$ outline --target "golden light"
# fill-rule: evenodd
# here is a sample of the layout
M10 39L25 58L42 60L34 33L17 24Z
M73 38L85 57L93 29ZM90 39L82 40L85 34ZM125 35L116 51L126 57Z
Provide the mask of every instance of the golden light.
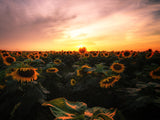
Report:
M82 48L87 46L84 45L81 45L77 46L77 48Z

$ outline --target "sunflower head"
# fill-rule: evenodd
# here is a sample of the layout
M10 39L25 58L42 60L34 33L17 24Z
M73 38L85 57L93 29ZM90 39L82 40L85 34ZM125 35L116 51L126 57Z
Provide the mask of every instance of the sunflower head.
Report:
M85 52L83 56L86 58L87 58L91 55L87 52L86 53Z
M59 70L56 68L49 68L45 71L48 73L57 73Z
M69 51L69 54L72 55L75 53L73 51Z
M153 79L160 79L160 67L158 67L158 68L150 72L149 74L152 78Z
M7 57L11 55L8 53L2 53L2 55L1 53L2 57Z
M81 77L86 74L91 74L93 72L91 71L87 71L87 72L84 70L91 68L91 67L87 65L83 65L82 67L81 65L81 68L77 70L77 76L81 76Z
M79 54L83 54L87 51L86 47L83 47L79 48Z
M113 71L117 73L122 73L124 71L125 67L123 64L119 63L113 63L110 67L112 70Z
M12 76L13 79L18 81L25 82L30 82L34 80L37 80L38 77L36 77L40 74L39 73L35 71L38 69L32 68L17 68L16 70L9 74L8 75L8 76Z
M117 57L118 56L122 53L119 51L118 51L114 53Z
M59 59L55 59L54 62L54 64L59 64L63 62Z
M34 57L34 59L39 59L40 58L39 54L35 54Z
M47 54L46 52L42 54L43 59L44 58L47 58L48 56L48 52Z
M22 55L22 51L17 51L16 54L17 56L21 56Z
M118 76L114 76L108 77L104 79L103 79L99 82L100 84L101 89L102 88L106 88L111 87L113 86L115 82L119 81L120 77L119 74Z
M109 52L104 52L103 55L105 57L109 57Z
M75 79L71 79L70 82L70 83L73 87L76 83L76 80Z
M127 50L122 52L122 56L125 58L129 58L132 57L132 52Z
M154 52L148 52L145 57L147 59L153 58L152 57L154 54Z
M9 56L5 57L3 57L3 63L8 66L12 64L12 63L16 61L15 57Z
M132 55L134 57L138 55L138 52L134 51Z
M31 53L27 55L27 58L30 59L34 59L34 55Z
M91 53L92 57L98 57L99 53L100 52L93 52Z

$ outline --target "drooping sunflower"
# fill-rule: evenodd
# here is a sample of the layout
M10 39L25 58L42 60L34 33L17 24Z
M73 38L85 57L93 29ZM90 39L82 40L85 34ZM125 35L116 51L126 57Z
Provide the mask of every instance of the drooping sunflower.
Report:
M53 67L54 68L49 68L45 71L48 73L57 73L59 70L57 68Z
M100 83L100 87L103 88L113 87L114 83L116 83L118 80L119 82L120 76L119 74L118 76L114 76L108 77L104 79L103 79L98 83Z
M63 62L59 59L55 59L54 62L54 64L59 64Z
M127 58L133 57L132 56L132 52L127 50L122 52L122 57Z
M76 83L76 80L75 79L71 79L70 82L70 83L73 87Z
M6 56L8 57L3 57L3 63L8 66L12 64L12 63L16 61L16 58L11 56Z
M122 73L123 72L125 68L124 64L118 63L113 63L110 67L112 70L113 71L117 73Z
M18 81L25 82L30 82L34 80L37 80L38 77L36 77L40 74L36 71L38 69L35 68L17 68L16 70L6 76L12 76L13 79Z
M149 74L152 78L153 79L160 79L160 67L158 67L158 68L150 72Z
M145 57L147 59L153 58L152 57L154 54L154 52L148 52Z

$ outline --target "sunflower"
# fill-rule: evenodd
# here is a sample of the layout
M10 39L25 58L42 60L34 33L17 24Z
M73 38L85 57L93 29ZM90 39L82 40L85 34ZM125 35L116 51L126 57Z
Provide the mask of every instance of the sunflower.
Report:
M12 64L12 63L16 61L15 57L9 56L5 57L3 57L3 63L8 66Z
M99 52L93 52L91 53L92 57L97 57L99 54Z
M87 65L83 65L80 69L77 70L77 76L83 76L83 74L88 73L86 74L91 74L93 72L91 71L85 72L84 69L88 69L91 68L91 67Z
M75 79L71 79L70 82L70 83L73 87L76 83L76 80Z
M30 52L27 56L28 59L34 59L34 55L31 53Z
M41 55L42 53L42 51L39 51L38 54Z
M35 54L34 57L34 59L39 59L40 57L40 55L39 54Z
M72 55L75 53L73 51L69 51L69 54Z
M43 58L47 58L48 57L48 53L43 53L42 56Z
M7 57L11 55L7 52L5 53L0 54L3 56L1 57Z
M48 73L57 73L59 70L56 68L49 68L45 71Z
M109 52L104 52L103 55L105 57L109 57Z
M133 57L132 56L132 52L127 50L122 52L122 57L127 58Z
M134 57L136 57L138 54L138 52L134 51L132 55Z
M113 71L117 73L122 73L124 71L125 67L123 64L119 63L113 63L110 67L112 70Z
M86 47L83 47L79 48L79 54L83 54L87 51Z
M118 76L114 76L108 77L104 79L99 82L100 83L100 87L103 88L113 87L113 84L118 81L119 81L120 77L119 74Z
M55 59L54 62L54 64L59 64L63 62L59 59Z
M149 74L152 78L153 79L160 79L160 67L158 67L158 68L150 72Z
M82 55L86 58L87 58L91 55L87 52Z
M17 51L16 54L17 56L21 56L22 55L22 51Z
M120 56L121 52L119 51L113 53L117 56Z
M8 51L4 50L0 50L0 53L6 53Z
M25 82L29 82L35 80L37 80L38 77L36 76L40 74L39 73L35 71L38 69L34 68L17 68L16 70L6 76L12 76L13 79L18 81Z
M148 52L145 57L147 59L153 58L152 57L154 54L154 52Z

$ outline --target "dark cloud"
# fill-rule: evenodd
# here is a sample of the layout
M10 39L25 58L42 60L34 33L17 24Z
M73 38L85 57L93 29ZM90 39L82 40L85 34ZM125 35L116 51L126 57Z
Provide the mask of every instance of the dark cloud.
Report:
M160 3L160 0L149 0L149 3Z
M32 39L38 40L43 37L46 38L51 37L51 35L56 37L57 36L62 32L65 27L67 27L67 22L72 19L73 19L77 16L72 15L68 15L59 8L55 8L57 9L54 11L52 11L52 14L43 16L43 14L37 13L35 12L38 12L33 9L31 11L31 8L33 8L29 2L27 2L19 0L15 0L11 2L8 2L7 0L5 1L1 1L0 4L0 41L3 42L8 42L12 41L25 39L30 40L34 40Z

